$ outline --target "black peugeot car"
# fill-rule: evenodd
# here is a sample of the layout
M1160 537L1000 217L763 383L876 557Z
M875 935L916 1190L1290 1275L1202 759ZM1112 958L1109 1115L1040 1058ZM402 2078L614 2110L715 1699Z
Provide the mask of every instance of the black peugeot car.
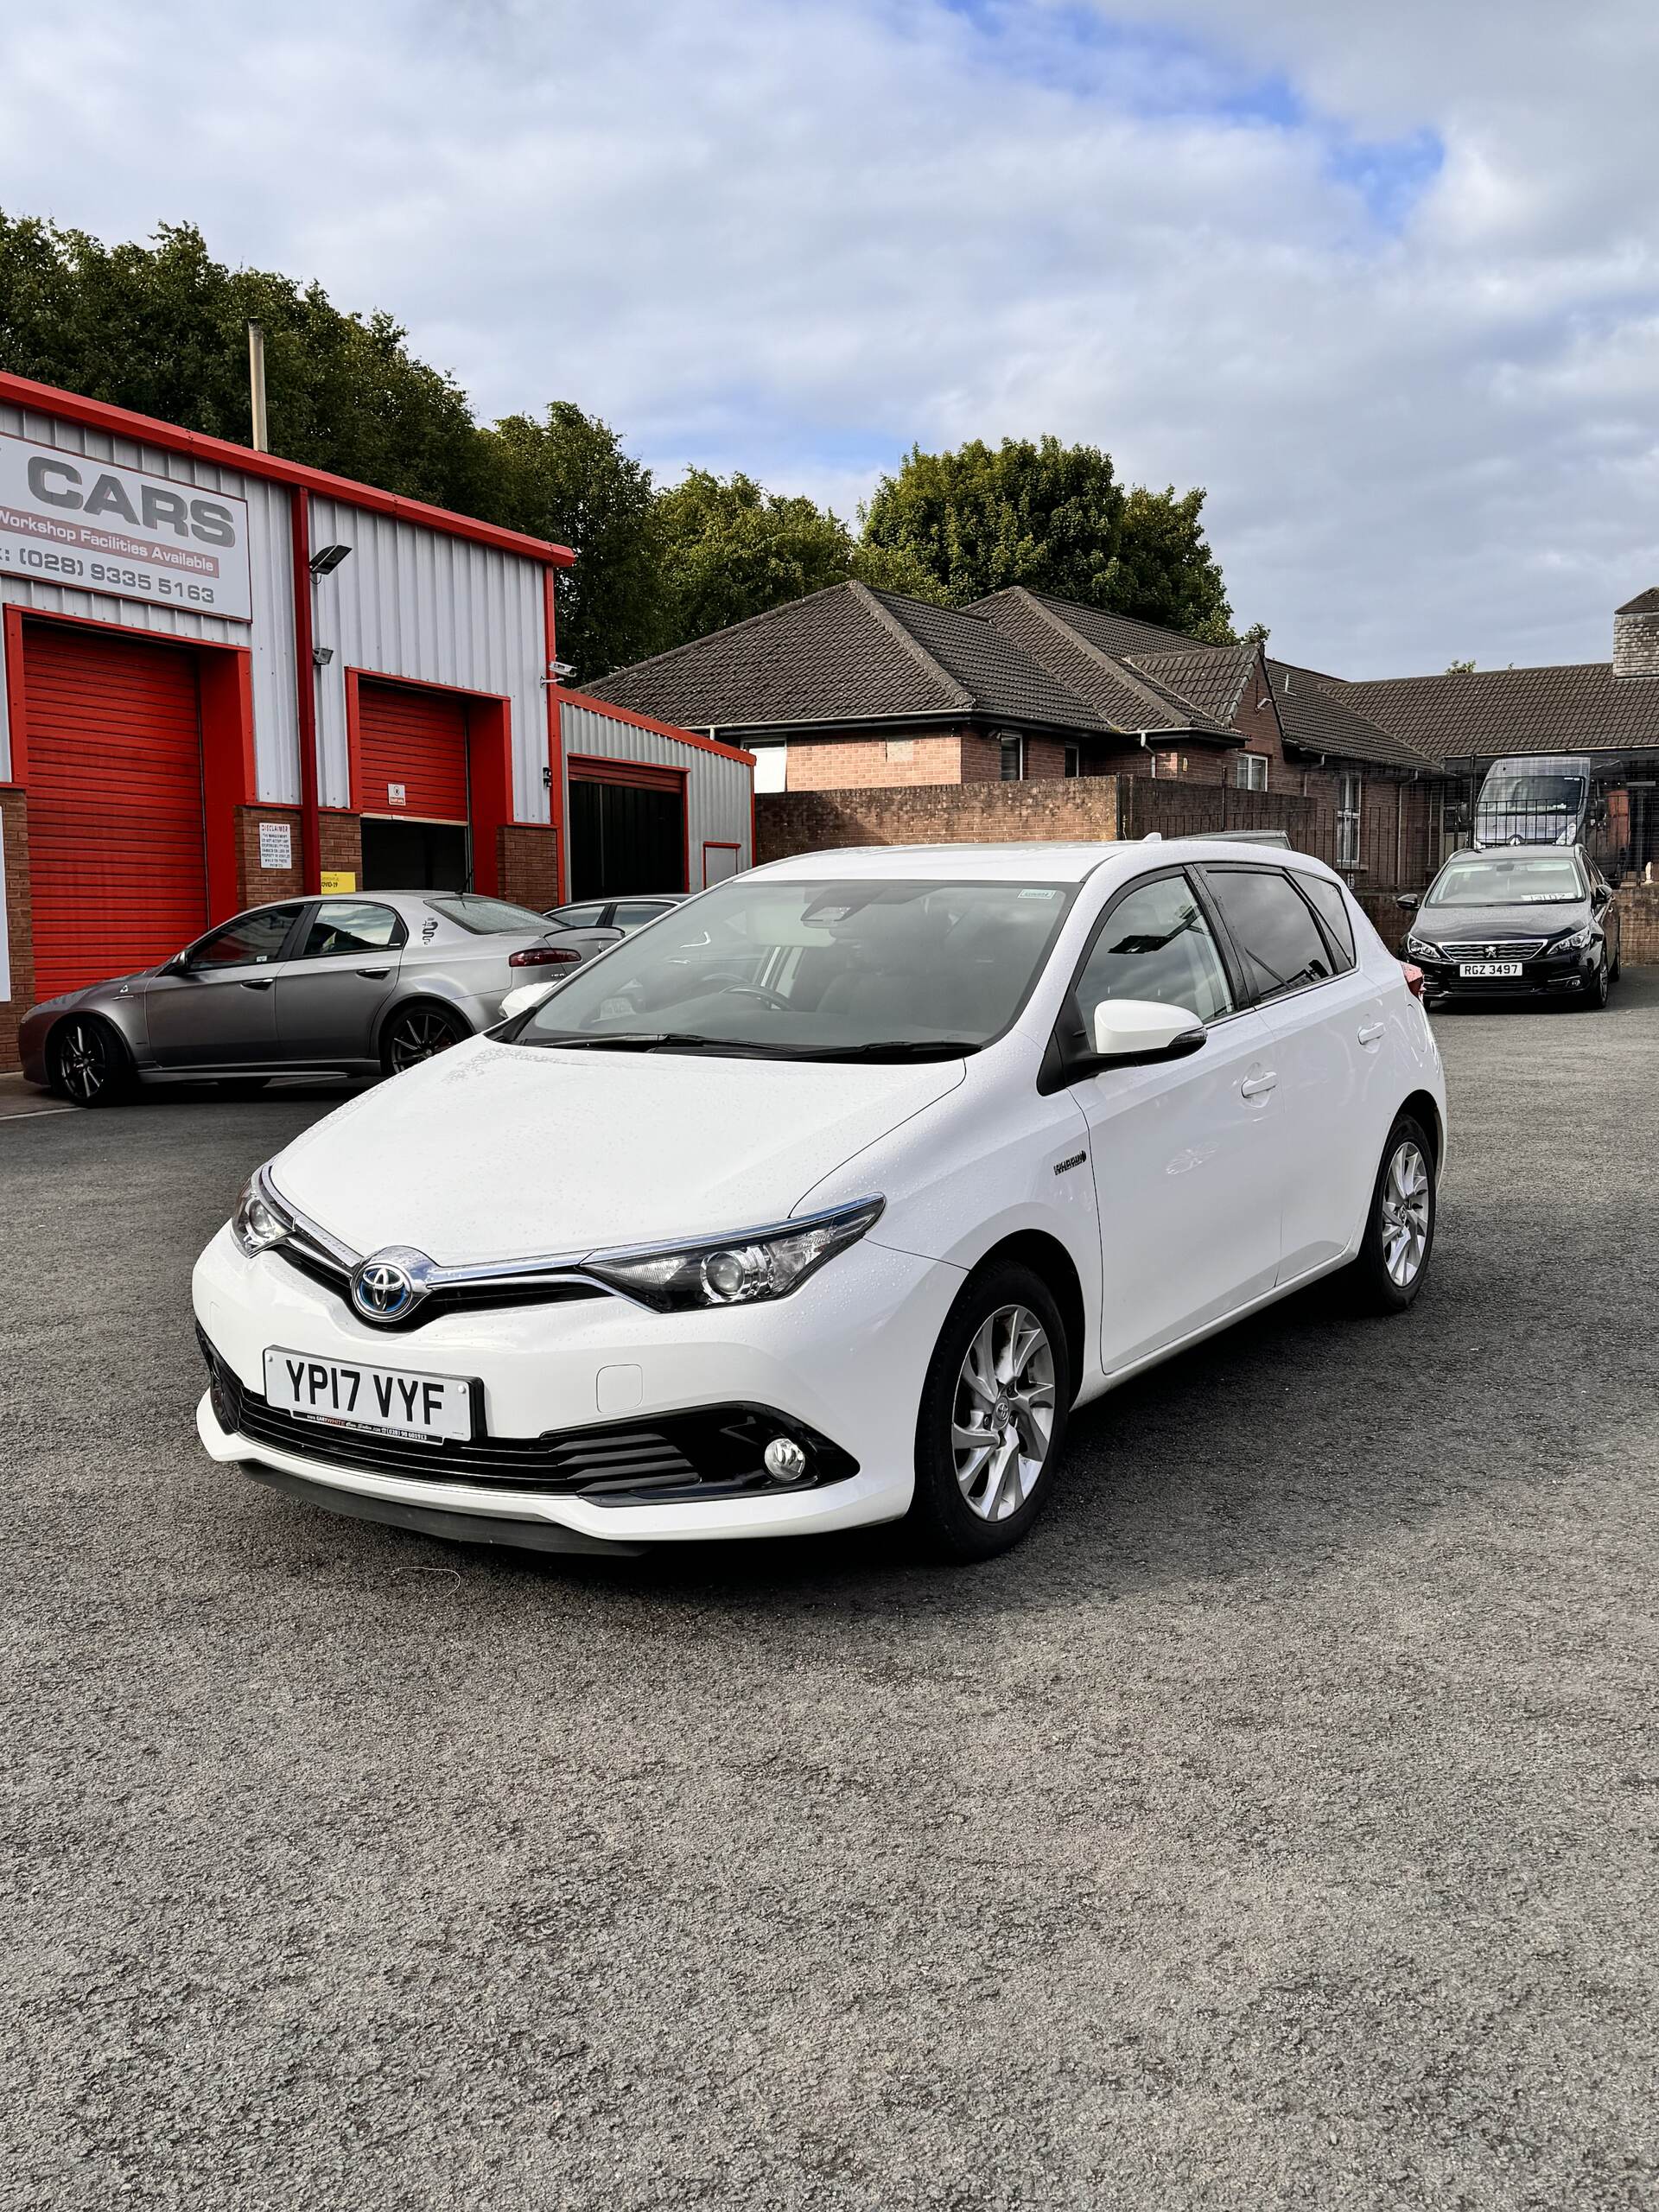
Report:
M1406 957L1423 971L1425 1001L1431 1006L1455 998L1557 998L1590 1008L1604 1007L1620 967L1619 918L1612 892L1581 848L1529 849L1505 847L1459 851L1447 860L1422 898L1403 895L1399 903L1415 914L1405 946Z

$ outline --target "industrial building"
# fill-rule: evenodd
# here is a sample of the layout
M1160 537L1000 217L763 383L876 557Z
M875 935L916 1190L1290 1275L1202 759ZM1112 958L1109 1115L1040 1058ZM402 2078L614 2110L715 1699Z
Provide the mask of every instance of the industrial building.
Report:
M753 756L702 734L563 689L556 681L554 575L575 559L569 550L16 377L0 375L0 1067L16 1066L16 1021L29 1004L87 982L157 963L243 906L306 892L466 885L541 909L570 898L701 887L751 863Z

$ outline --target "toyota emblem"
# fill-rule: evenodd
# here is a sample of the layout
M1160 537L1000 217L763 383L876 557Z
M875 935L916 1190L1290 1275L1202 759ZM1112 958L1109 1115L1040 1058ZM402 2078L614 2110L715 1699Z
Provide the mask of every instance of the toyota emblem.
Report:
M353 1274L351 1287L352 1302L358 1313L372 1323L389 1324L406 1316L423 1291L410 1267L400 1259L379 1253L361 1262Z

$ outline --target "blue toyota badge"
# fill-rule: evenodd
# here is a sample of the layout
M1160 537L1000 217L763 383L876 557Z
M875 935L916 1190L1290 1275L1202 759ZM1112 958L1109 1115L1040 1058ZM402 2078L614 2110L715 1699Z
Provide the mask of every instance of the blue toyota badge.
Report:
M360 1262L351 1278L351 1298L353 1307L365 1320L387 1325L406 1317L423 1293L423 1287L403 1258L384 1253L372 1255Z

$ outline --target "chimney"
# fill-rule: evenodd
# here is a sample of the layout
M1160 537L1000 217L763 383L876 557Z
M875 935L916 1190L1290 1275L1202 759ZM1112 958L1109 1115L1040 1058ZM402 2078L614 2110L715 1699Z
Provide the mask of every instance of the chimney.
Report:
M1659 677L1659 588L1650 588L1615 611L1612 672L1615 677Z

